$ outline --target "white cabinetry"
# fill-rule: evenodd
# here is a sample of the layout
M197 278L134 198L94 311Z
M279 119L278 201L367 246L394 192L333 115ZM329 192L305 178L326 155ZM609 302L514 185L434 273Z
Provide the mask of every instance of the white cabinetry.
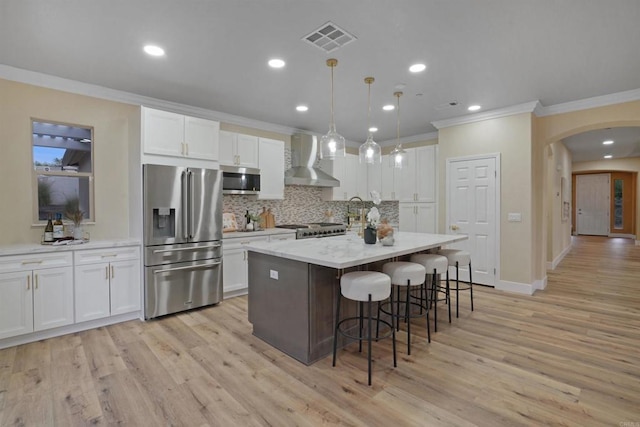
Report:
M432 233L436 233L436 203L399 203L399 230L402 231L413 232Z
M255 168L258 168L259 160L259 144L258 137L254 136L241 134L227 131L219 131L219 160L221 165Z
M383 155L381 165L369 166L368 171L368 191L378 191L382 200L397 200L395 182L398 181L398 186L400 186L399 178L395 179L396 172L400 170L394 168L390 163L390 155Z
M74 323L73 302L73 274L71 253L51 254L13 256L1 257L0 262L0 339L58 327Z
M246 294L248 287L248 259L245 247L252 243L269 240L269 236L246 236L248 237L229 238L225 238L223 245L223 292L224 298L237 295Z
M140 310L140 256L138 247L128 247L113 249L101 249L78 251L74 254L75 274L75 307L76 323Z
M395 191L400 202L436 202L436 146L432 145L417 148L407 149L407 165L396 173Z
M259 138L259 161L261 188L257 199L284 199L284 141L263 138Z
M367 200L368 194L368 189L367 166L360 164L358 155L346 154L345 157L337 157L332 161L324 160L320 162L320 167L325 171L340 181L340 186L327 189L323 192L323 199L327 201L345 201L355 196L360 196L363 200Z
M142 107L142 131L143 153L148 154L218 161L218 146L219 122L181 115L174 113Z

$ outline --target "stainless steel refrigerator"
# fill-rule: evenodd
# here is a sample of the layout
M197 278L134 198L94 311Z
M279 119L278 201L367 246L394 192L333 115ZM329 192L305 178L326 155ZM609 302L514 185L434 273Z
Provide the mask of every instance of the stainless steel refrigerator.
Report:
M222 300L222 173L216 170L154 165L143 165L144 211L145 315L146 319L217 303Z

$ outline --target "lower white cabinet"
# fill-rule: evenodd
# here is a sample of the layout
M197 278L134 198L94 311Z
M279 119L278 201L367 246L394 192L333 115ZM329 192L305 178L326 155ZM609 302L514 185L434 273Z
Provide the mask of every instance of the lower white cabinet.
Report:
M432 233L436 233L436 213L437 203L401 203L399 205L399 230L402 231L413 232Z
M73 273L71 253L59 254L29 255L3 257L0 261L0 339L6 338L67 325L74 323L73 296Z
M225 297L245 294L248 288L248 259L245 247L252 243L269 240L269 236L251 236L253 237L225 238L223 245L223 294Z
M76 323L140 310L140 256L138 247L129 247L127 248L87 250L75 252L75 309Z

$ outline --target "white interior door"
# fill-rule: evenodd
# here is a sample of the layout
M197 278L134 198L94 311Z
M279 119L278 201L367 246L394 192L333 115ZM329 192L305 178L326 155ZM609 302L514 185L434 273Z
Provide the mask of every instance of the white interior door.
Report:
M610 174L586 174L576 176L576 212L577 234L608 236L610 219L609 217L610 205Z
M497 165L500 157L493 155L489 157L466 159L447 159L447 234L467 234L469 239L448 247L470 251L472 260L473 276L473 282L495 286L498 253L497 238L498 232L496 194L497 182ZM468 280L468 268L460 268L460 276L462 280Z

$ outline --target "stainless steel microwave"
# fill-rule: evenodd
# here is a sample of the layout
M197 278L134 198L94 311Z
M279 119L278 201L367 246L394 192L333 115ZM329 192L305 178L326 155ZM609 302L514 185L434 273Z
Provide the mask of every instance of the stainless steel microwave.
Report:
M220 167L223 173L223 194L258 194L260 190L260 170L253 168L225 166Z

